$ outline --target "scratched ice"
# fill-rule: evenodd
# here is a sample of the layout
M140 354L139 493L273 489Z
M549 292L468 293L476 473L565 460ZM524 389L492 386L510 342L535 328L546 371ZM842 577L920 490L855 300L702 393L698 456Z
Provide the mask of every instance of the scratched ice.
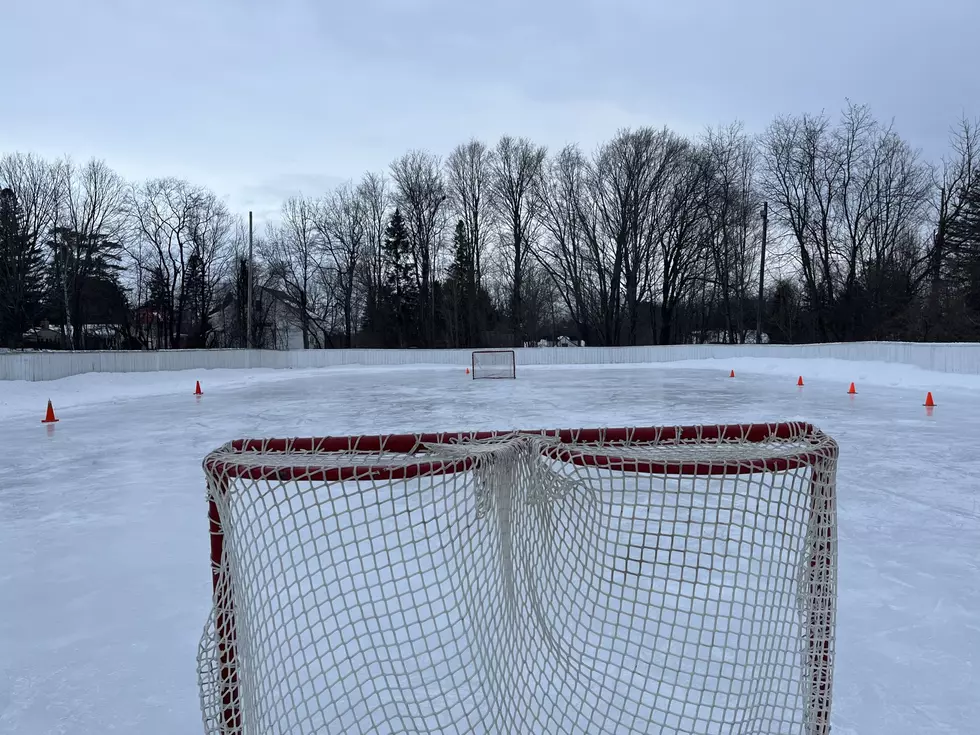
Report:
M210 604L207 526L201 460L207 451L234 437L575 426L635 425L806 419L839 440L840 588L833 735L974 732L980 719L980 555L980 378L931 374L898 366L818 361L804 362L741 359L736 380L728 379L728 363L521 369L517 381L471 381L460 369L428 368L89 375L44 384L0 383L0 733L190 733L202 731L195 675L195 651ZM50 430L38 423L49 396L62 420ZM930 416L921 405L927 383L940 405ZM206 391L200 400L189 394L199 377ZM844 394L849 381L859 380L857 397ZM796 371L806 372L806 387L796 388Z

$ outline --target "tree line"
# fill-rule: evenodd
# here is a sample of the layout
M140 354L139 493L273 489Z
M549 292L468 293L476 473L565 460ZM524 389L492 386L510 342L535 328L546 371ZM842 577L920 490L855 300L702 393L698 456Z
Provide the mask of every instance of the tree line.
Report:
M304 347L437 347L516 346L562 335L594 345L663 344L706 341L980 340L980 164L976 125L964 120L952 131L948 153L938 162L927 162L908 141L862 106L848 105L840 115L779 116L758 136L734 124L689 138L667 129L625 129L589 153L574 144L552 151L523 137L504 136L492 145L475 139L457 146L444 158L423 149L406 152L384 172L372 172L319 196L296 195L283 202L278 218L253 234L251 261L247 221L210 190L173 177L128 183L103 162L48 161L27 152L0 157L0 347L29 346L39 325L48 324L63 348L110 346L133 348L281 346L283 330L293 330Z

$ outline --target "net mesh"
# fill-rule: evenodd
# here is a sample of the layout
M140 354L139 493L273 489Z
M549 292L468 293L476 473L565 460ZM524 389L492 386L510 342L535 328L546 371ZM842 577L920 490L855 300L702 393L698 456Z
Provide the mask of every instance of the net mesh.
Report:
M483 351L473 351L472 356L472 379L516 378L516 363L514 350L485 350Z
M791 733L822 734L829 731L836 564L834 483L838 448L833 440L807 424L235 441L205 459L210 502L214 604L199 650L199 677L206 730L210 733Z

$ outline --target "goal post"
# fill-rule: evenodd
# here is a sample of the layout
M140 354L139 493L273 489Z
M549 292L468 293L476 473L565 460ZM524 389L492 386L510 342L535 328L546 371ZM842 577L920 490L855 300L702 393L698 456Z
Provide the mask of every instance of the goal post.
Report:
M836 441L807 423L741 425L554 430L235 440L214 451L203 461L209 497L213 607L199 647L198 674L207 733L297 732L556 733L829 733L836 615Z
M472 362L471 374L473 379L516 379L516 358L514 350L477 350L472 352L471 358Z

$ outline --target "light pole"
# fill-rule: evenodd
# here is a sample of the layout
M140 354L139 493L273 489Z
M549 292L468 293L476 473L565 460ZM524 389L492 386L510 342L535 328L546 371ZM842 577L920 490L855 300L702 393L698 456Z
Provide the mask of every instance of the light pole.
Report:
M252 328L253 296L253 215L251 209L248 214L248 251L247 274L247 305L246 309L247 317L247 322L246 347L251 349L253 345L253 341L252 336L253 332Z
M764 202L761 214L762 220L762 240L761 245L760 278L757 312L756 344L761 344L764 303L764 287L765 267L768 227L768 202Z

